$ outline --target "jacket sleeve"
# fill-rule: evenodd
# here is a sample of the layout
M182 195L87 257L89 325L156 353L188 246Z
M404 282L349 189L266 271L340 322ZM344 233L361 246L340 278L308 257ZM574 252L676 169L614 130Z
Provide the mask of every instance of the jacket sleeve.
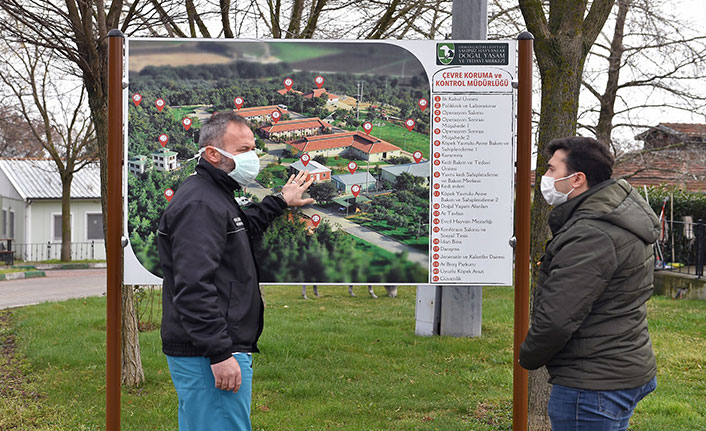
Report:
M535 298L533 323L520 349L519 362L525 369L536 369L547 364L567 343L589 314L596 299L601 295L617 267L617 259L613 242L610 237L597 228L586 225L577 225L563 233L550 264L548 276L542 286L538 286L537 296Z
M172 250L174 274L174 291L173 304L183 327L194 345L201 350L211 359L211 363L217 363L231 356L232 341L227 332L227 322L218 304L219 296L214 280L225 246L228 218L219 213L206 202L193 201L173 215L168 227Z
M272 221L278 216L282 214L287 207L287 205L284 200L273 196L267 196L259 203L253 203L243 208L243 211L247 218L249 228L253 237L260 237L269 226Z

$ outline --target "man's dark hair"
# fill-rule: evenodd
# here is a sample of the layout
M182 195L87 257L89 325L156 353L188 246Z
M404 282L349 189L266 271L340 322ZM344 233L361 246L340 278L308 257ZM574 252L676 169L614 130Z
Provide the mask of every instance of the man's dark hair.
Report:
M592 138L586 137L566 137L552 140L546 147L545 152L548 158L551 158L557 150L564 150L566 154L565 162L570 174L577 172L582 172L586 175L588 186L591 187L611 178L613 169L614 159L607 146Z
M207 146L212 146L220 148L223 148L222 139L226 131L226 128L229 123L239 124L249 128L251 127L250 122L232 111L226 111L222 112L219 112L211 116L200 129L199 142L199 147L203 148Z

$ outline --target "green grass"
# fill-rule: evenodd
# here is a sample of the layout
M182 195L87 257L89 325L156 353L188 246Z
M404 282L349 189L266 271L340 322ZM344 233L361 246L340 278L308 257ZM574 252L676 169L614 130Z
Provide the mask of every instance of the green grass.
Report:
M367 214L360 214L349 217L354 222L397 240L404 244L411 246L426 252L428 251L429 241L428 235L421 234L419 238L415 238L415 234L414 227L402 227L390 226L386 220L376 220L369 218ZM428 233L425 229L423 233Z
M414 153L415 151L419 151L423 154L424 158L429 159L430 149L430 140L429 135L416 132L417 131L409 131L406 127L379 120L375 120L375 125L371 133L371 135L391 143L410 153ZM362 131L362 128L342 127L349 130L358 130ZM378 125L380 122L384 124L382 127Z
M415 288L402 286L398 299L383 297L374 301L359 289L357 298L348 298L345 286L322 286L322 299L302 301L299 287L265 286L266 324L254 366L253 420L254 430L507 430L511 429L512 385L512 288L495 287L483 289L483 334L481 338L414 337ZM30 306L13 311L13 327L0 333L16 335L22 358L18 366L25 378L23 395L0 391L0 429L27 430L100 430L104 428L105 372L105 297ZM640 431L703 430L706 419L706 302L655 298L649 301L649 321L659 365L658 389L638 406L631 429ZM142 357L147 381L141 388L122 391L122 430L175 430L177 400L161 350L158 330L141 334Z
M299 43L284 43L270 42L269 45L273 56L284 62L298 62L317 58L337 53L341 50L332 47L328 48L320 44L318 45ZM313 88L313 81L311 85Z
M280 165L273 164L269 164L262 170L258 174L255 180L265 187L269 188L278 187L282 187L286 182L288 178L288 173L284 179L276 176L276 172L288 172L288 168L284 166Z
M0 269L0 274L14 273L19 272L23 272L27 271L27 269L21 268L7 268L5 269Z

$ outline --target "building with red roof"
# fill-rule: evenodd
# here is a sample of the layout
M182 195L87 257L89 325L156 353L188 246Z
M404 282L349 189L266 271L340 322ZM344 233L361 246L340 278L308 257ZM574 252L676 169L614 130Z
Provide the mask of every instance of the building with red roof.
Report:
M238 115L255 123L272 122L271 115L274 111L278 111L281 115L280 119L286 114L290 114L285 105L269 105L267 106L261 106L238 109L234 110Z
M327 95L328 103L337 103L340 98L340 96L333 94L328 92L326 88L321 88L319 89L312 89L309 93L305 93L303 97L307 99L316 98L322 97L323 95Z
M386 141L359 131L337 133L304 137L298 140L290 141L287 144L287 149L294 154L308 153L312 157L319 155L329 157L341 155L349 158L368 161L375 162L392 157L397 157L401 155L401 149L398 147Z
M706 192L706 124L674 123L661 123L636 136L636 139L644 141L643 149L624 154L617 159L613 172L613 178L624 178L635 187L667 185L673 185L685 190Z
M333 126L317 117L312 118L304 118L279 122L274 124L266 125L259 128L258 132L264 137L272 139L289 139L325 133L330 132Z
M285 89L280 89L275 91L281 95L284 95L289 92L296 94L302 95L303 93L300 91L289 89L283 88Z

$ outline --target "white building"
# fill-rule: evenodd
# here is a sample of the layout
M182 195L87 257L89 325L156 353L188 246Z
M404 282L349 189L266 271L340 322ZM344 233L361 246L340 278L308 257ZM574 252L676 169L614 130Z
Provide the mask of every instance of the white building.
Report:
M138 175L144 174L147 169L147 156L139 155L134 158L130 159L127 164L128 166L128 171L133 174Z
M0 219L0 239L12 239L12 249L16 251L15 258L30 261L35 261L59 258L60 254L62 232L61 213L61 181L54 162L50 160L24 159L0 159L0 202L2 209L2 215ZM71 219L72 257L76 259L105 259L105 252L100 195L100 173L98 163L90 163L74 175L71 188Z
M380 178L394 184L397 177L403 173L407 173L416 177L424 178L423 185L427 186L429 185L430 171L430 162L428 161L418 163L413 163L390 166L382 167Z
M174 170L178 168L177 157L178 153L164 147L152 153L151 152L152 160L152 164L155 170L160 171L166 171L166 172Z

